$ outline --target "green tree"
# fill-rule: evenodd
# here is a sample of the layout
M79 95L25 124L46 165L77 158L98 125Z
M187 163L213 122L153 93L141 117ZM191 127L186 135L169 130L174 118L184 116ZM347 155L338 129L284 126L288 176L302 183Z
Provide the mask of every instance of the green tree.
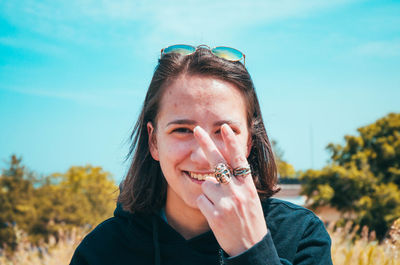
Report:
M366 225L375 230L381 239L393 221L400 216L400 114L391 113L374 123L358 129L359 135L355 136L347 135L343 146L338 144L329 144L327 148L331 154L331 163L321 170L309 170L303 173L301 177L304 181L302 193L308 197L308 204L313 208L323 205L330 205L345 213L354 213L356 217L355 221L362 225Z
M65 173L59 173L38 179L22 165L22 159L13 155L7 168L2 170L0 177L0 248L5 245L12 250L17 246L16 227L25 231L34 244L46 238L50 235L58 236L59 229L67 229L77 226L93 226L112 215L115 205L118 190L109 173L104 171L101 167L85 166L73 166Z
M53 174L61 179L59 186L68 198L75 197L75 200L79 200L77 204L69 205L67 210L73 215L78 212L81 217L79 223L94 225L108 217L112 216L116 203L118 188L111 178L110 173L106 172L100 167L95 167L88 165L84 167L80 166L71 167L65 174ZM75 205L79 206L75 210ZM71 216L71 221L75 219Z
M17 157L16 155L12 155L7 169L3 169L0 178L0 245L5 244L13 249L16 247L16 236L14 232L14 227L18 224L20 228L27 230L29 229L29 223L25 221L35 219L36 213L32 199L34 196L34 178L32 173L29 173L21 163L22 159Z
M284 153L282 149L280 148L275 140L272 140L272 144L273 150L275 157L278 171L280 178L293 178L297 177L297 173L293 166L289 163L285 161L283 157Z
M65 173L57 173L53 174L46 179L46 183L36 190L36 195L35 206L37 209L38 217L31 229L30 234L36 241L51 234L57 236L57 231L61 228L67 229L77 226L93 226L105 219L112 216L115 207L118 188L112 180L111 175L107 172L103 171L101 167L88 166L73 166Z

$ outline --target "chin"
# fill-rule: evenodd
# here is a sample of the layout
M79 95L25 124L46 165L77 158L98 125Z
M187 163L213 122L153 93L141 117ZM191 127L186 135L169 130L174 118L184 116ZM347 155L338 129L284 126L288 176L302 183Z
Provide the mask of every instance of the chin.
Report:
M197 197L195 198L190 198L186 200L185 199L185 204L190 208L194 209L195 210L200 210L198 206L196 200L197 202Z

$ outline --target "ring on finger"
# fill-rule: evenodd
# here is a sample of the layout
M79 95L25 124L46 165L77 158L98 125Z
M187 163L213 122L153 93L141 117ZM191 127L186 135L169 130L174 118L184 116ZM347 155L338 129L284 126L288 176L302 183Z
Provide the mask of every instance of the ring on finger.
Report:
M250 166L245 166L247 167L238 167L234 169L233 170L233 175L236 177L245 177L251 174L251 171Z
M227 165L223 163L220 163L216 165L214 171L214 175L218 182L224 184L230 183L232 174L231 175L231 170L228 165Z

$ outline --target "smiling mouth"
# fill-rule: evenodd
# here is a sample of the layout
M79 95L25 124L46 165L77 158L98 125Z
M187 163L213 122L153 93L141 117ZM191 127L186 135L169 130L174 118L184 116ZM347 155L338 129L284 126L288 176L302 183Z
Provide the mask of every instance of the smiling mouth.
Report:
M203 173L205 174L190 172L189 171L185 171L183 172L191 178L198 180L203 181L208 177L210 178L214 178L214 174L212 173Z

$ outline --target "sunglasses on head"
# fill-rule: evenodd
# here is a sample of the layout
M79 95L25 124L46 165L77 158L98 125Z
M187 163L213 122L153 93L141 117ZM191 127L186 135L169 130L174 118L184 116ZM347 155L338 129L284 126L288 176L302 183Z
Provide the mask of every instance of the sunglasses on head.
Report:
M219 46L212 48L206 45L200 45L196 47L191 45L179 44L175 44L177 45L172 45L165 48L161 49L161 57L166 54L173 53L177 53L183 55L188 55L192 54L199 48L206 48L210 50L212 54L213 54L218 57L221 58L234 62L239 61L243 58L243 65L245 65L245 55L240 51L236 49L229 47L223 46Z

